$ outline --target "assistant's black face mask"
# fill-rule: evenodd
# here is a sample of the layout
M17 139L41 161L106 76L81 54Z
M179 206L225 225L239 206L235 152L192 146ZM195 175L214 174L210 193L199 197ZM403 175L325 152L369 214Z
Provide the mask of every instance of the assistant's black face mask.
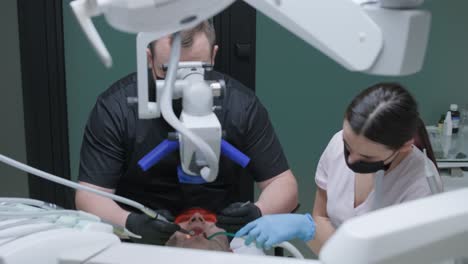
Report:
M369 173L374 173L380 170L384 170L385 171L389 169L391 165L392 162L385 164L385 161L391 158L395 153L391 155L386 159L382 161L372 162L366 162L360 161L350 164L348 160L350 153L346 146L344 148L344 155L345 161L347 165L353 172L358 173L366 174Z

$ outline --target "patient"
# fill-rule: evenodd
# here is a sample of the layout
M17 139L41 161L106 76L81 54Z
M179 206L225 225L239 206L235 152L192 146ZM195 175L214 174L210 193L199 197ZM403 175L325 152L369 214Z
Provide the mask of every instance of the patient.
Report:
M216 215L206 210L199 208L195 208L184 211L184 212L175 218L175 223L179 224L182 228L195 233L193 236L189 236L180 232L176 232L168 241L165 245L170 246L185 248L201 249L219 251L232 252L226 235L218 235L208 240L207 237L218 232L225 232L225 230L220 228L215 225L216 221Z
M240 238L233 238L230 244L226 235L217 235L208 240L207 238L216 233L221 232L225 232L225 230L218 227L215 224L217 220L215 214L204 209L198 208L194 208L185 211L176 217L175 222L182 228L189 231L193 231L196 235L190 236L180 232L176 232L168 241L165 245L176 247L208 250L229 252L252 255L266 255L262 250L255 247L254 243L248 246L244 245L244 240Z

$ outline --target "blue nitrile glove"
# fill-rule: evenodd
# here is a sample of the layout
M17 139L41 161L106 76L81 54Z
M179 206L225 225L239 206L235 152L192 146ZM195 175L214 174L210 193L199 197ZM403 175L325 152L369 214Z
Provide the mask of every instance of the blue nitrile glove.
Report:
M282 242L298 238L304 241L308 241L313 239L315 234L315 223L310 214L277 214L275 215L266 215L248 224L236 233L236 237L246 237L245 244L248 245L255 240L258 248L270 249L273 246Z

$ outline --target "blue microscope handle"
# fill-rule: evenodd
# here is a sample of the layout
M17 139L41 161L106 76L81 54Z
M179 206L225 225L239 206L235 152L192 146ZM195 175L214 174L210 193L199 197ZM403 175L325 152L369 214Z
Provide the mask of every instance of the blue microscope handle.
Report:
M250 158L232 145L223 139L221 143L221 153L227 157L234 162L238 164L242 167L245 168L248 164L250 162Z
M176 140L165 140L157 146L150 152L143 157L143 158L139 160L138 164L143 171L147 171L149 169L157 163L162 159L179 148L179 142ZM234 162L245 168L248 164L250 162L250 158L226 141L222 139L221 146L221 153L227 157Z
M164 140L150 152L143 157L143 158L139 160L138 164L143 171L146 171L157 163L166 156L175 151L179 148L179 142L176 140Z

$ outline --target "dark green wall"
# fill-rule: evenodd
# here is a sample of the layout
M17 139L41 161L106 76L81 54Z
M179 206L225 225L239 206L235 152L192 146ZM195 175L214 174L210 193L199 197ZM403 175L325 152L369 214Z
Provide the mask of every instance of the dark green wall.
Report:
M105 21L103 17L98 17L93 20L107 47L113 58L114 64L112 68L108 69L100 62L94 50L91 46L78 24L68 4L71 1L64 1L63 9L64 17L64 36L66 67L67 95L70 150L71 172L72 178L75 180L78 174L79 154L84 128L89 114L96 100L97 96L105 90L114 82L136 69L135 48L135 35L125 33L117 31L110 27Z
M20 54L17 11L17 4L15 0L2 0L0 3L0 31L2 34L2 39L0 43L0 78L2 82L2 101L0 104L0 118L2 122L0 133L0 153L26 163L26 152L24 126L23 99L21 81ZM27 174L7 165L0 163L0 197L28 197L29 194Z
M314 176L317 162L322 152L332 135L341 128L344 110L354 95L371 84L381 81L398 81L408 87L420 103L420 110L425 121L429 123L435 123L442 113L448 109L450 103L468 104L468 17L466 13L468 2L463 0L452 0L449 4L444 1L426 1L425 7L432 12L433 18L430 38L424 68L420 73L409 77L399 78L384 78L349 72L336 63L288 32L265 16L259 15L257 19L257 94L269 110L270 115L292 168L300 184L301 211L311 211L315 189Z

